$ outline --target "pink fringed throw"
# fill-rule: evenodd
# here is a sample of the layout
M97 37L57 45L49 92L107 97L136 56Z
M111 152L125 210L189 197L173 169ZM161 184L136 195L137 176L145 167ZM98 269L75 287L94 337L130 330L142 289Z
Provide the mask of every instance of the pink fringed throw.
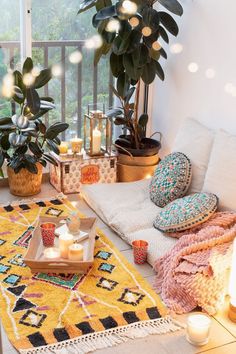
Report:
M236 234L236 213L230 212L219 213L218 211L206 222L181 234L181 237L173 248L167 253L156 261L154 268L157 272L155 284L156 289L161 295L163 300L169 308L177 313L182 313L189 312L199 305L205 311L212 315L219 309L227 293L229 272L231 262L232 250L232 243Z

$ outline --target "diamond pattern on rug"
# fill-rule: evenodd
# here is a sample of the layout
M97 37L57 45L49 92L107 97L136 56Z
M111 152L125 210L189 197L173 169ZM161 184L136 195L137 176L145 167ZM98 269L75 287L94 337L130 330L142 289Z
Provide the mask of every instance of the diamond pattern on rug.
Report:
M34 311L30 310L28 310L22 317L19 322L21 324L32 327L40 328L42 324L45 320L47 316L46 314L40 314Z
M111 257L112 253L111 253L104 251L99 251L95 256L95 258L99 258L105 260L106 260Z
M31 240L32 236L32 232L34 229L34 227L33 226L29 226L27 230L13 243L14 245L19 246L24 248L28 248L30 240Z
M26 263L25 265L23 258L21 254L19 254L15 255L10 261L7 262L13 265L14 265L22 267L26 267Z
M109 291L112 291L118 284L118 282L108 279L107 279L103 277L101 277L99 281L96 285L98 287L105 289Z
M6 274L11 267L12 266L7 266L1 263L0 264L0 273L2 274Z
M3 281L7 284L12 285L17 285L20 280L21 280L21 276L15 275L16 274L12 274L8 275Z
M123 303L135 306L137 306L140 302L140 301L146 296L137 292L134 292L128 289L125 289L125 290L121 296L118 300L119 301L123 302Z
M110 273L110 275L115 267L114 265L107 263L101 263L98 269L99 270Z
M20 298L16 301L15 306L12 311L15 312L21 311L23 310L27 310L31 308L36 307L36 305L29 301L23 298Z
M21 295L25 289L27 287L24 285L19 285L21 286L11 287L7 288L8 291L17 297Z
M51 284L57 286L68 289L74 290L85 276L84 274L62 274L64 273L59 274L55 274L51 273L47 274L43 273L38 273L33 277L34 279L43 281Z
M63 212L64 211L60 209L52 208L50 207L46 212L45 214L47 215L59 217Z

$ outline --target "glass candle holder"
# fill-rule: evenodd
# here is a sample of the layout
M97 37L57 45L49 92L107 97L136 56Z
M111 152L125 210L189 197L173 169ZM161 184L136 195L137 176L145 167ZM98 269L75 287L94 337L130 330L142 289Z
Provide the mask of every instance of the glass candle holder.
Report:
M195 314L189 315L187 322L187 328L186 339L192 344L197 346L201 346L207 344L209 340L209 336L211 323L211 319L206 315L199 313Z
M59 148L60 154L67 154L68 150L68 143L66 142L60 142L62 143L58 146Z
M55 236L55 232L56 224L54 223L45 222L40 225L41 233L43 244L46 247L53 247L54 245Z
M84 141L80 138L73 138L70 140L71 144L71 148L73 153L81 153L83 142Z

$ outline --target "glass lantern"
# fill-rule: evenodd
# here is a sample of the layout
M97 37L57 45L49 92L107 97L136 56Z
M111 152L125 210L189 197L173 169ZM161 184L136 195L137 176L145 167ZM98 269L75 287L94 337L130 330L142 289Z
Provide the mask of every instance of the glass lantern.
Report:
M84 117L84 148L86 152L89 156L102 156L106 154L111 155L112 145L112 120L105 115L105 104L96 104L94 105L88 105L88 113Z

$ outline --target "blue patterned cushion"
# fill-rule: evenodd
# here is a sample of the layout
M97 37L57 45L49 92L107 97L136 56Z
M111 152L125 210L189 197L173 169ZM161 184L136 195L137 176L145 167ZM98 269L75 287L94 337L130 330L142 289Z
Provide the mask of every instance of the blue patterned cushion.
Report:
M150 184L150 197L153 202L159 207L163 207L175 199L183 197L186 193L189 187L191 181L192 171L190 160L184 154L179 152L175 152L165 157L158 165Z
M214 194L206 193L196 193L191 195L181 198L172 202L165 207L161 211L154 222L154 227L164 232L174 232L183 231L189 229L202 223L209 219L217 209L218 199Z

